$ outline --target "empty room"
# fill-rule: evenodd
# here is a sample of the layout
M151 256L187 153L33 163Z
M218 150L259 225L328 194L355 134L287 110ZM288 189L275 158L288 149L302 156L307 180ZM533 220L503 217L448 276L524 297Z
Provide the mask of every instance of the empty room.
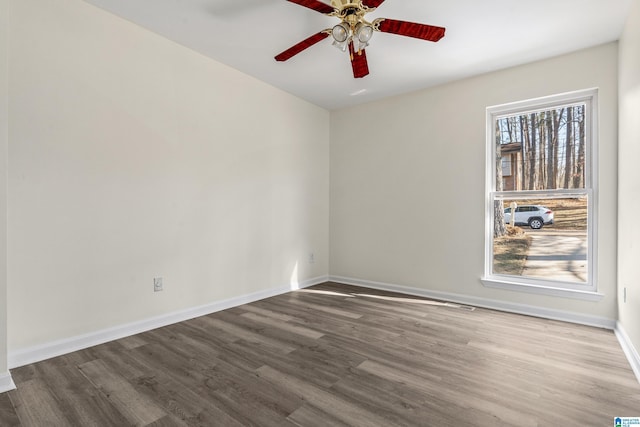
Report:
M640 3L636 0L485 1L353 0L0 0L0 426L640 426L640 191L640 84Z

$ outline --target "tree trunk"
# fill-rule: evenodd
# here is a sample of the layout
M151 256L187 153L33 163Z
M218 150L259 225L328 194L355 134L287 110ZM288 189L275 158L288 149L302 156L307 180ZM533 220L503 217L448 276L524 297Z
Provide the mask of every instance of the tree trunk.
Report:
M576 173L574 177L574 188L584 188L585 182L584 171L585 159L585 122L584 107L581 107L582 111L580 116L579 127L579 138L578 155L576 167Z
M527 174L526 169L526 158L529 141L528 134L525 130L527 126L527 117L522 115L519 117L520 121L520 131L521 149L520 158L521 164L520 185L518 190L526 190L526 178Z
M536 180L536 158L537 154L536 145L536 114L532 113L530 118L530 122L527 128L530 138L529 137L530 142L528 164L529 162L529 179L528 190L535 190Z
M496 181L495 183L496 191L503 191L502 174L502 167L501 142L499 124L500 123L496 122L495 149ZM506 226L504 220L504 209L502 200L496 200L494 203L494 237L500 237L506 234Z
M547 163L546 156L547 158L546 143L547 139L545 122L546 124L546 115L544 111L539 113L538 124L539 135L538 136L538 148L539 158L538 165L539 169L538 176L538 184L536 189L542 189L546 188L547 178L546 174L547 170Z
M575 143L573 133L573 107L568 107L567 110L566 141L565 142L565 170L564 183L563 188L568 189L570 188L570 184L572 183L571 178L573 170L573 157L572 153L574 152L575 148Z
M546 123L547 147L547 164L546 173L547 171L546 189L552 189L556 188L555 179L555 146L556 132L554 128L555 120L556 122L557 110L547 111L545 125Z

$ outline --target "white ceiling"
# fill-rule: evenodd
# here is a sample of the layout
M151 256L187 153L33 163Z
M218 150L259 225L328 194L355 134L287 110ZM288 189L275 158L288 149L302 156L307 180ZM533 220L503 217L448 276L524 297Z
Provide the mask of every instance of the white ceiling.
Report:
M274 56L314 33L337 24L339 20L284 0L85 0L202 54L327 109L336 109L432 86L446 82L529 62L617 40L633 0L409 0L387 0L376 10L366 15L369 22L379 16L446 27L446 36L436 43L384 33L375 33L367 50L370 74L362 79L353 79L348 55L331 46L330 38L323 41L285 62L275 62Z

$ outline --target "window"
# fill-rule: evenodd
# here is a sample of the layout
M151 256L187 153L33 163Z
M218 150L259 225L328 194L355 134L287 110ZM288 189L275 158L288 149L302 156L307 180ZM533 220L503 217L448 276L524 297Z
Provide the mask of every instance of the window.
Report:
M596 201L596 169L593 155L597 130L597 90L588 90L487 108L487 186L485 273L483 282L486 286L589 299L598 299L595 277L596 234L594 217Z
M502 176L504 177L511 176L512 172L511 171L511 156L509 155L505 155L507 156L502 156Z

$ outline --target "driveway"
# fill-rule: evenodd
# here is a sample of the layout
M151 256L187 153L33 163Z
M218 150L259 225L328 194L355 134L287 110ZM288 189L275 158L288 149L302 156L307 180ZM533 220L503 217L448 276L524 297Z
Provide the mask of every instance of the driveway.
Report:
M527 234L533 236L522 276L526 276L573 282L587 282L587 236L585 231L557 231L552 229L545 228L538 230L526 230Z

